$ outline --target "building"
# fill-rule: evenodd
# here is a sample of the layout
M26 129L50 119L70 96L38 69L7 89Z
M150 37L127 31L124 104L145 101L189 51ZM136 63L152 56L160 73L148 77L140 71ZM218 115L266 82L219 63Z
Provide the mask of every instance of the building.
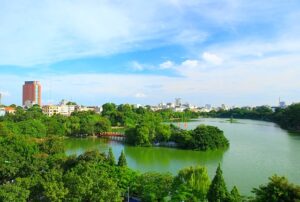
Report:
M14 114L16 110L14 107L5 107L5 113L12 114Z
M279 104L279 108L283 109L286 108L286 103L284 101L280 101Z
M0 116L4 116L6 114L5 109L4 107L0 107Z
M175 98L175 105L176 107L180 107L181 105L181 98Z
M23 106L27 106L25 105L31 106L35 104L37 104L41 106L41 85L39 81L25 81L25 83L23 86L23 100L22 102Z
M42 107L42 109L43 113L49 116L53 116L53 115L61 113L60 112L60 107L56 105L46 105Z
M70 116L73 111L74 113L76 106L74 105L68 105L69 101L65 100L63 100L57 105L46 105L42 107L42 109L43 113L49 116L52 116L56 114L60 114L66 116Z

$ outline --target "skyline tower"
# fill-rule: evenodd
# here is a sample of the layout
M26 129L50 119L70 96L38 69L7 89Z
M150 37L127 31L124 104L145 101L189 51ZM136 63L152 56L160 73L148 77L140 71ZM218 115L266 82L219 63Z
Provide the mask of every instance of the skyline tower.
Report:
M22 102L23 106L25 106L37 104L40 106L41 106L41 85L39 81L25 81L25 83L23 86L23 98Z

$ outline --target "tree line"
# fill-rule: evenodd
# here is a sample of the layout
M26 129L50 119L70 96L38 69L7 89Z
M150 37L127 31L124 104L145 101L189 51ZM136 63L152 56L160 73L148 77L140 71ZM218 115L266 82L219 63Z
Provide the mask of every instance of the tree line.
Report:
M253 108L246 108L248 107L240 108L236 108L228 110L225 110L213 111L205 113L201 113L200 115L206 117L232 118L249 119L269 121L271 121L279 124L282 128L294 131L300 131L300 103L296 103L291 105L284 109L278 108L274 111L269 107L265 106L261 106Z
M126 136L126 141L128 144L142 146L150 146L154 144L161 143L174 142L179 148L198 150L211 150L221 148L227 148L229 144L222 131L215 127L202 125L193 130L183 130L175 126L162 123L164 121L174 119L181 116L186 118L190 118L197 115L189 111L181 112L173 112L170 110L165 110L154 112L146 108L134 108L130 105L121 105L117 106L112 103L103 104L103 112L100 114L90 111L82 112L74 112L68 117L57 114L50 117L43 114L41 110L37 105L26 110L17 106L15 114L8 114L0 119L0 132L3 134L15 134L39 138L44 138L51 135L58 136L90 136L105 132L111 131L113 126L122 126Z

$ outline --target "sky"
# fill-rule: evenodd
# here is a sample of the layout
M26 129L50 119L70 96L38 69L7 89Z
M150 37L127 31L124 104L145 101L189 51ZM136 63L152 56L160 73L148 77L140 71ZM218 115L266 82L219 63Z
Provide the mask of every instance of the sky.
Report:
M22 105L22 84L28 80L39 80L42 85L42 104L56 104L62 99L71 100L84 105L100 105L107 102L122 103L157 104L161 102L172 102L178 96L182 101L201 106L207 104L217 105L226 104L232 106L277 105L279 97L289 104L300 101L300 0L153 0L149 1L133 0L84 0L31 0L23 1L0 0L0 91L3 96L2 103Z

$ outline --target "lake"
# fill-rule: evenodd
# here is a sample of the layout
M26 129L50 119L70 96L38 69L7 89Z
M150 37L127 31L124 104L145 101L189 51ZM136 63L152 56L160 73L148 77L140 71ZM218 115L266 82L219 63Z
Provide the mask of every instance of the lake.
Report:
M124 150L127 160L128 166L133 169L142 172L152 171L163 172L170 172L175 175L182 168L195 165L204 165L207 167L211 180L219 163L221 164L225 180L229 189L235 184L241 193L249 196L253 187L257 187L261 184L267 183L268 177L274 174L283 175L288 177L289 181L295 183L300 184L300 135L287 132L274 123L251 120L237 119L237 123L230 123L227 119L209 118L201 118L192 122L188 122L187 128L192 129L201 124L216 126L223 130L225 136L230 140L230 147L226 150L210 151L206 152L185 150L171 148L149 147L136 147L124 145L121 143L98 138L70 138L65 140L66 149L67 155L76 154L78 155L87 150L97 149L106 153L111 146L117 160L122 150ZM184 127L184 123L180 123L180 127Z

